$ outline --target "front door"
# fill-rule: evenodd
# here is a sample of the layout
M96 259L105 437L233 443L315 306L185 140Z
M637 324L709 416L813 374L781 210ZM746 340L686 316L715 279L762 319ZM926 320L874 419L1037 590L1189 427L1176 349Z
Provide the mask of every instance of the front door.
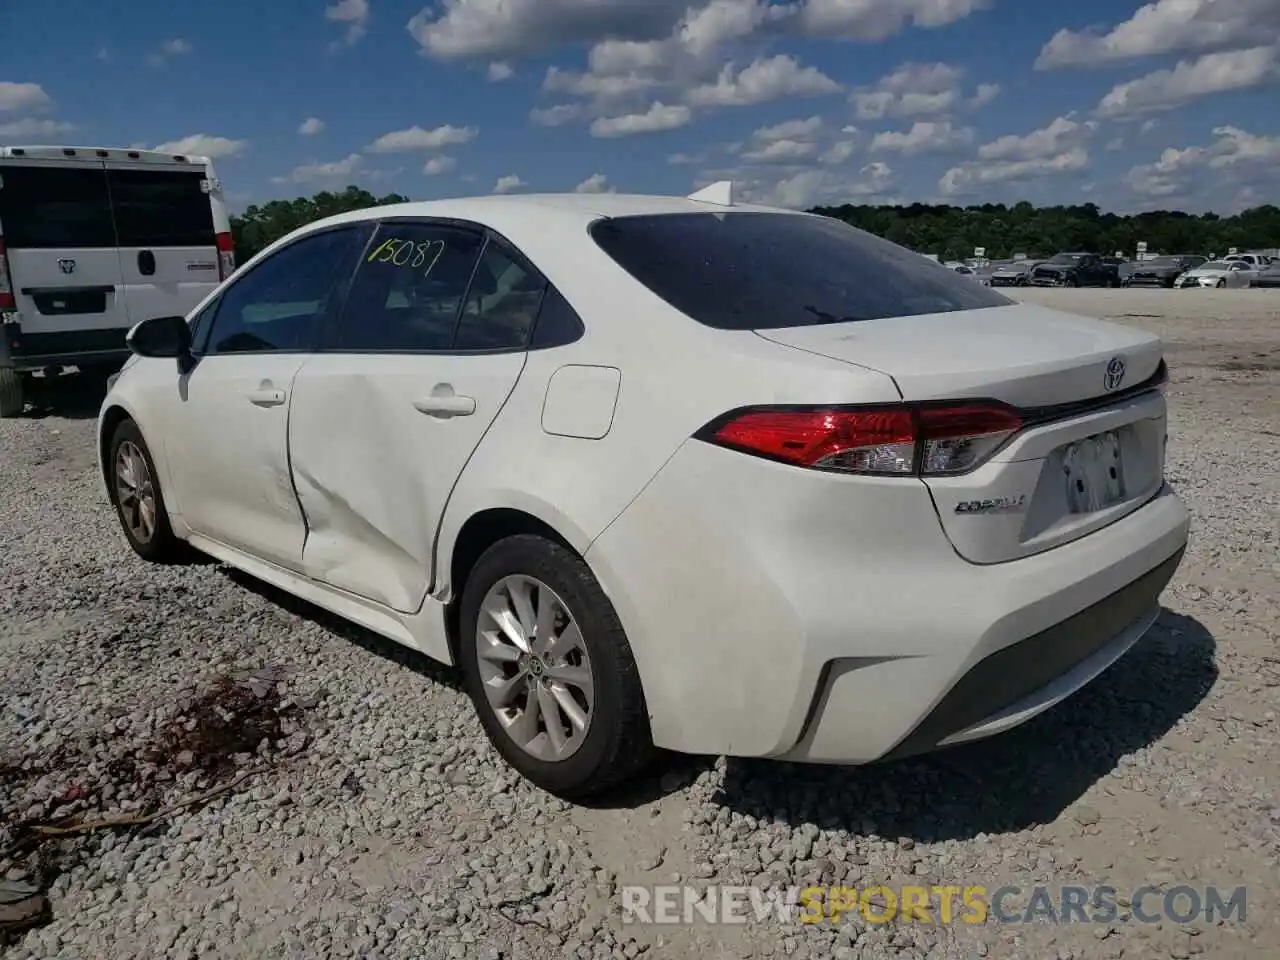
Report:
M457 478L511 393L524 366L528 337L546 284L537 273L479 233L420 222L390 222L379 227L357 272L342 315L325 351L307 359L294 382L290 434L292 475L309 525L303 560L307 575L404 613L419 610L429 588L436 531Z
M165 449L180 511L195 532L263 560L299 571L307 527L290 476L287 441L294 379L307 358L324 318L333 310L367 233L363 227L349 227L310 235L274 253L231 283L223 292L193 368L180 377L165 436Z

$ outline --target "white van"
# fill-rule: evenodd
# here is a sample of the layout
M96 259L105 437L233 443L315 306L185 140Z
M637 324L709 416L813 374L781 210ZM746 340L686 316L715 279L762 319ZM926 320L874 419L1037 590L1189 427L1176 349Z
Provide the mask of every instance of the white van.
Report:
M15 416L23 409L23 385L30 373L73 366L85 371L118 369L128 355L124 336L135 323L154 316L185 315L235 268L229 219L211 163L204 158L116 148L15 146L0 148L0 391L0 416Z

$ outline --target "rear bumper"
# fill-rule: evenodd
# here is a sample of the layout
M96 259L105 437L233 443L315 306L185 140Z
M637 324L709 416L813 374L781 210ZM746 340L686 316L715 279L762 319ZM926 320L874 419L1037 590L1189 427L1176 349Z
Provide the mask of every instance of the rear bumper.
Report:
M683 752L768 757L818 763L862 763L985 736L1021 723L1072 693L1116 659L1154 622L1160 592L1177 567L1188 533L1188 513L1168 487L1143 507L1082 539L1024 559L980 566L957 557L943 533L924 484L803 471L690 441L585 555L621 616L637 660L657 744Z
M53 366L106 365L122 363L131 355L125 342L128 328L91 329L37 333L23 331L20 324L5 324L2 328L8 354L13 367L22 370L35 370Z

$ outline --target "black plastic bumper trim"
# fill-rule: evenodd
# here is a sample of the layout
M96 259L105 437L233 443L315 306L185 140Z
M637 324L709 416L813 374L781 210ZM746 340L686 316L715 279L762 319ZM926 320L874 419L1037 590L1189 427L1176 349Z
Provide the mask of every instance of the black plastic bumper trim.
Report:
M1157 606L1160 594L1175 573L1185 550L1184 546L1164 562L1125 587L1051 628L990 654L971 668L902 742L881 759L893 760L938 749L942 741L975 725L1037 692L1115 640L1125 629Z

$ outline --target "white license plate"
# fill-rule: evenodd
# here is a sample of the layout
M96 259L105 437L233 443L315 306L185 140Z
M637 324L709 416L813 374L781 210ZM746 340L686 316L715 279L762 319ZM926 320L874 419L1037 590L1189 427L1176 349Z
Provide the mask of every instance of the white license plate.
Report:
M1065 449L1063 460L1067 501L1072 513L1089 513L1104 509L1124 500L1126 496L1121 442L1118 432L1108 431L1071 444Z

